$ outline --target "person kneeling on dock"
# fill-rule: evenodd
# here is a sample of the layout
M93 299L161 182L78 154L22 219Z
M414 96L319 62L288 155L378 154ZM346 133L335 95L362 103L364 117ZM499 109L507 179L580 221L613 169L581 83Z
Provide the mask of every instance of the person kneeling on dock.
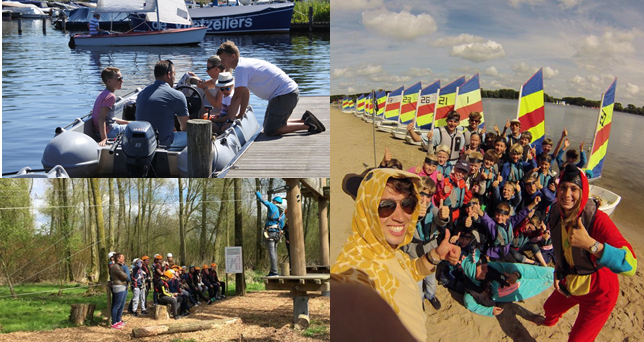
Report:
M141 91L136 100L136 121L148 121L156 131L158 129L160 144L170 148L179 148L187 146L187 122L189 119L188 106L185 96L180 92L172 88L174 86L176 71L171 60L164 60L156 63L154 71L156 81ZM174 132L174 120L175 114L177 115L181 132Z
M249 90L259 98L269 101L266 110L264 122L264 133L268 135L280 135L298 131L306 130L310 133L320 133L326 130L323 124L310 112L306 111L300 120L288 120L299 100L299 94L298 85L280 68L268 62L252 58L240 57L239 48L231 41L226 41L220 45L217 53L224 67L235 69L236 81L236 91L232 99L229 110L244 115L249 102Z

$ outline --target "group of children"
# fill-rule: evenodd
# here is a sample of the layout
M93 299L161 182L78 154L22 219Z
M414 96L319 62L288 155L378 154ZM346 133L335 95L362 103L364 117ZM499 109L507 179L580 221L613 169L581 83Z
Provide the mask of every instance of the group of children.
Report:
M127 311L137 318L140 307L142 315L148 315L146 300L152 288L154 304L170 304L172 308L172 315L176 319L189 315L192 307L200 305L202 301L208 304L225 298L225 282L217 277L217 263L205 264L201 267L192 265L188 268L174 263L172 254L168 253L165 261L161 255L156 254L151 265L149 256L134 259L130 267L124 264L122 254L111 252L109 265L113 296L112 317L113 321L112 328L121 330L126 323L120 319L124 308L128 282L133 295ZM114 288L115 284L120 287Z
M436 278L445 286L476 300L466 300L465 305L474 312L489 315L498 315L502 310L490 308L478 293L499 300L499 293L513 293L509 290L524 272L549 280L548 287L552 284L553 269L546 266L555 260L547 223L550 209L555 199L556 186L552 160L556 160L560 171L568 164L573 164L581 157L577 166L583 167L587 160L581 143L579 152L568 149L565 162L562 157L569 144L565 128L555 149L551 139L544 139L539 147L531 146L532 135L529 131L521 132L520 120L508 120L502 133L495 125L494 132L486 132L478 127L481 116L477 111L470 114L470 127L458 128L460 115L452 111L448 116L448 126L435 129L423 137L423 145L428 151L422 163L407 170L422 178L421 197L421 213L412 243L403 248L413 257L416 251L434 249L442 240L446 230L450 230L451 242L461 247L462 257L478 270L473 273L461 264L450 265L443 262L436 275L425 278L422 283L424 299L438 310L441 304L435 296ZM505 263L538 265L539 271L522 266L518 276L502 272L505 266L496 266ZM379 167L404 168L387 150ZM499 291L481 288L481 280L487 287L495 283ZM542 292L546 287L541 279L536 287ZM524 288L531 284L524 278ZM505 133L509 127L511 131L506 138ZM494 267L487 268L487 261Z

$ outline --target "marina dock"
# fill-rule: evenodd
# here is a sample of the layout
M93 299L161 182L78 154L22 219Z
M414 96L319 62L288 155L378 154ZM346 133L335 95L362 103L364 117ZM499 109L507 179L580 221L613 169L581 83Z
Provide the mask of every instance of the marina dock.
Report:
M226 174L225 177L239 178L252 177L311 178L330 178L330 96L316 96L312 97L302 96L290 119L299 119L307 109L312 112L326 126L326 131L318 134L310 134L303 132L290 133L282 136L267 136L262 132L249 148Z

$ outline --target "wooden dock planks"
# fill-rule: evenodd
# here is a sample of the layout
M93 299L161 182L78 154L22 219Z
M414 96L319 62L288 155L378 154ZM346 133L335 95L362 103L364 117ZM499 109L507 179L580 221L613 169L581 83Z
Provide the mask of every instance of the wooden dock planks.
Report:
M261 133L249 148L227 173L225 177L237 178L268 177L291 178L330 178L330 98L326 96L302 96L290 119L298 119L304 114L305 110L311 111L326 126L326 131L318 134L309 134L305 132L290 133L282 136L267 136Z

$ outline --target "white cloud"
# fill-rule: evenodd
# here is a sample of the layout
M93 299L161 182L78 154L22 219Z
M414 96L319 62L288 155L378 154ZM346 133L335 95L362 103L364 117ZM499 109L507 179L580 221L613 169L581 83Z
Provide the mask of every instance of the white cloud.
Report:
M529 66L528 64L524 62L519 62L521 63L516 63L512 65L512 70L518 75L530 74L535 72L539 69L538 68Z
M568 9L573 7L581 3L584 0L558 0L560 3L560 5L558 5L564 9Z
M409 76L387 75L389 74L384 74L373 75L371 76L371 80L375 82L379 82L398 83L403 83L408 81L412 78Z
M486 40L482 37L476 36L469 34L460 34L459 36L453 37L445 37L428 42L430 46L436 46L441 47L459 45L473 43L482 43Z
M350 94L352 94L356 92L355 88L351 87L348 87L347 89L347 93Z
M338 68L334 69L331 73L331 79L334 79L342 77L351 77L352 75L353 74L349 71L349 67L344 67L346 68Z
M414 77L420 77L427 76L433 73L432 69L426 68L421 68L411 67L406 73L406 75Z
M419 37L429 35L433 33L438 29L434 18L430 15L425 13L417 15L412 14L407 10L402 10L400 13L392 12L384 8L375 10L367 11L362 13L362 22L365 28L376 32L383 36L406 40L412 40Z
M626 87L626 91L629 95L633 96L637 95L640 91L640 89L637 85L630 83L628 83Z
M524 3L528 5L533 6L542 2L544 1L542 0L508 0L508 2L512 7L516 8L520 7L521 4Z
M450 56L455 57L460 57L467 60L475 62L481 62L493 59L505 57L506 53L503 49L502 45L490 40L485 43L472 43L455 46L450 49Z
M628 31L606 30L603 35L599 36L592 34L581 39L577 39L571 44L575 50L573 58L579 66L589 70L602 69L606 69L615 65L624 65L624 57L629 56L634 54L636 50L633 43L639 37L643 35L641 30L633 29Z
M558 76L559 74L559 70L550 68L551 67L547 67L543 68L543 75L545 79L552 79Z
M493 66L491 66L484 71L484 75L495 77L499 75L499 73L495 67Z
M331 0L331 9L335 11L336 10L350 11L371 9L383 6L383 0Z
M586 84L586 82L584 78L578 75L576 75L571 79L568 81L574 85L581 86L587 85Z
M364 76L375 74L382 73L383 71L382 65L373 65L369 64L361 67L358 67L355 71L357 75Z

